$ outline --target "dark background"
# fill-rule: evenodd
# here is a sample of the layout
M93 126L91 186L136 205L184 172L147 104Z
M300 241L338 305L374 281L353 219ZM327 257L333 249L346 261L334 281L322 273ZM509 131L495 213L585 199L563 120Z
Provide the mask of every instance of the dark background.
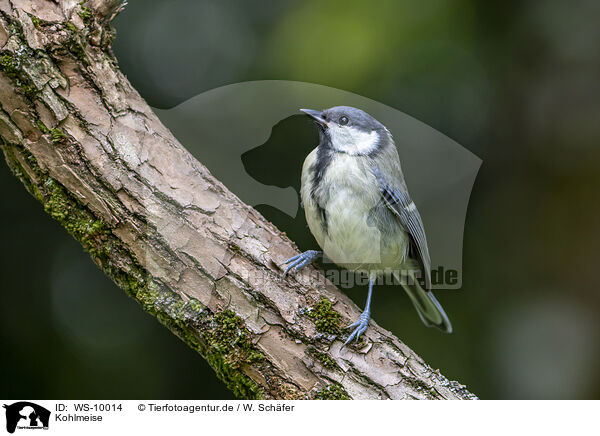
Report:
M378 323L399 336L430 364L484 398L600 398L599 188L600 140L600 3L592 0L569 2L555 0L503 1L284 1L278 2L133 0L115 22L118 33L114 48L122 69L151 106L166 109L211 88L247 80L270 79L299 80L345 89L395 107L439 130L479 156L484 162L474 186L465 228L463 290L438 293L456 330L450 337L423 327L402 291L376 293L371 311ZM0 204L0 284L1 398L233 398L202 360L102 275L76 242L44 212L1 161L0 172L3 200ZM294 221L276 210L260 206L265 215L297 240L301 248L313 248L301 213ZM287 185L279 179L301 169L282 166L269 173L267 183ZM314 128L303 119L290 119L289 125L310 139ZM245 163L250 173L261 172L260 159L249 154ZM347 293L362 307L364 289L350 289Z

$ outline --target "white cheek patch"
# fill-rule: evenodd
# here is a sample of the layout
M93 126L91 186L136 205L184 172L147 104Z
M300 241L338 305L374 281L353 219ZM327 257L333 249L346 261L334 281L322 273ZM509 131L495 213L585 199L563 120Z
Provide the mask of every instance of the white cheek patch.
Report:
M340 126L331 122L329 125L329 131L332 147L338 151L347 153L353 155L363 155L368 154L376 148L379 140L379 134L374 130L370 132L365 132L353 127L344 126Z

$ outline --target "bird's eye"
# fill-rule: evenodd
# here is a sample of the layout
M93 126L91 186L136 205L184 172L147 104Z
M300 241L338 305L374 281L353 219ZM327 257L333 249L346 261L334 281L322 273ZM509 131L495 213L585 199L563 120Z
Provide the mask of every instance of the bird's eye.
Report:
M341 125L345 125L347 124L349 120L348 117L344 116L342 116L341 118L340 116L339 123Z

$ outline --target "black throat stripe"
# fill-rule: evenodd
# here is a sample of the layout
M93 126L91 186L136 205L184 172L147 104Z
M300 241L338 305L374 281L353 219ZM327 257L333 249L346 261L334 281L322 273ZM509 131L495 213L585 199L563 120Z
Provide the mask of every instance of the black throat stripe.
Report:
M317 207L317 211L321 217L321 222L323 227L323 231L327 234L328 229L327 220L327 214L325 208L323 208L317 196L317 191L321 184L325 173L333 158L334 152L331 147L329 140L323 133L321 136L321 141L317 149L317 153L316 160L311 169L312 173L312 183L311 196Z

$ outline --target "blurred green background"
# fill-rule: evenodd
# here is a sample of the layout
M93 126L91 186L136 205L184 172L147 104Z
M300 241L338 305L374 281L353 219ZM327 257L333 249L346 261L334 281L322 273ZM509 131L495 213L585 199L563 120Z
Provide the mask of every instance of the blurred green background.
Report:
M475 184L465 227L463 290L437 293L454 324L455 333L448 336L422 326L407 298L400 291L375 293L372 312L377 322L400 337L429 363L485 399L600 398L600 299L598 269L600 246L599 206L600 126L600 2L544 0L479 2L475 1L262 1L133 0L114 23L119 34L113 47L123 71L152 107L169 108L211 88L247 80L272 79L299 80L340 88L372 98L403 111L441 131L484 160ZM104 277L76 242L46 214L1 161L0 176L4 198L0 205L1 272L0 312L1 398L176 398L215 399L233 398L204 362ZM294 237L302 248L312 248L302 213L295 221L265 206L258 209ZM364 288L346 291L362 307Z

